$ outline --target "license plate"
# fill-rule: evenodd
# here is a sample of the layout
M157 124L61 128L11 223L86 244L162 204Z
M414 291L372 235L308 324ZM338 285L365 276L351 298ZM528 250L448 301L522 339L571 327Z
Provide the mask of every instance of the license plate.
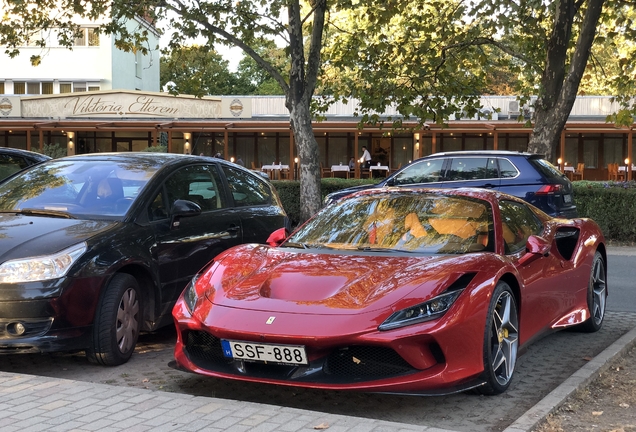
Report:
M572 202L572 198L570 194L564 194L563 197L564 201L566 204L570 204Z
M230 358L250 361L279 363L303 365L308 365L305 346L265 344L258 344L260 343L221 340L224 356Z

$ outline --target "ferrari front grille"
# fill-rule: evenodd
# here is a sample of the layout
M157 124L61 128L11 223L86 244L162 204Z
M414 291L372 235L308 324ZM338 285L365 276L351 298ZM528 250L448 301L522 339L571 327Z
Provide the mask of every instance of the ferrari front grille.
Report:
M366 378L377 378L388 377L408 373L413 371L413 367L409 364L391 348L371 346L352 346L339 349L330 354L325 363L324 369L325 373L337 376L342 376Z

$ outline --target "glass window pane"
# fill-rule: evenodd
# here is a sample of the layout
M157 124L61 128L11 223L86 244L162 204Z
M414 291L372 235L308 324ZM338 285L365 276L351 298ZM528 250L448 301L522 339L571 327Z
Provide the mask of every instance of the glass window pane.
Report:
M271 203L271 192L267 184L254 176L240 170L224 166L222 166L236 206L266 205Z
M485 158L453 158L451 161L451 166L446 176L446 180L452 181L484 179L489 178L496 178L496 170L494 170L494 162L491 158L489 163L489 159L484 157Z
M42 94L53 94L53 83L51 82L43 82L42 85Z
M14 89L13 94L26 94L26 83L24 82L14 82Z
M75 46L86 46L86 30L87 29L83 28L81 29L80 30L81 34L76 37L74 43Z
M87 29L88 33L88 45L91 46L99 46L99 34L97 33L97 29L93 28L89 28Z
M72 91L72 84L70 83L60 83L60 93L71 93Z
M33 83L29 82L28 84L27 82L27 94L33 94L35 95L40 94L40 83Z
M405 184L428 183L441 181L441 175L443 164L446 159L440 158L438 159L428 160L415 163L402 171L395 179L395 185Z

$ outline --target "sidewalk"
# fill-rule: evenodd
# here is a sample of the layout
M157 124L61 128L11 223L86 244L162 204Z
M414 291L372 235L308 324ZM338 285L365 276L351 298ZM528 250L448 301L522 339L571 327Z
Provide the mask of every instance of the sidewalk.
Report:
M224 431L233 432L306 431L327 430L331 432L404 432L411 431L444 432L442 429L322 413L283 407L220 399L113 386L60 379L0 372L0 422L2 432L61 431L139 432L144 431Z

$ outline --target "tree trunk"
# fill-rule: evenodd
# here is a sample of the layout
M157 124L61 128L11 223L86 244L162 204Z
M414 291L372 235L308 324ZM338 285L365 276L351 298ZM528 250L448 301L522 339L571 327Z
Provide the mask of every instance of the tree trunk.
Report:
M298 153L299 159L300 181L301 222L303 222L311 217L322 207L321 192L321 184L319 160L318 145L314 135L311 120L311 114L309 110L309 103L302 100L293 103L290 112L291 127L294 134L294 138Z
M527 151L544 155L549 161L556 162L561 133L574 104L582 76L585 70L595 35L597 26L605 0L589 0L588 5L567 76L563 79L565 67L565 53L569 44L570 32L576 12L574 0L560 0L557 5L553 32L548 45L546 65L542 80L542 91L535 105L535 125L529 143Z

